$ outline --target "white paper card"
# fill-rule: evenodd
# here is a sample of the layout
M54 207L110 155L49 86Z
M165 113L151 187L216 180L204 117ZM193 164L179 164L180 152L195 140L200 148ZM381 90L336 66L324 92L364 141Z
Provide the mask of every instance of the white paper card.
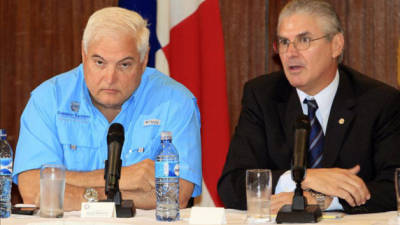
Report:
M189 224L226 224L225 210L224 208L210 207L192 207L189 222Z
M81 209L81 218L116 218L116 214L115 203L113 202L82 202Z

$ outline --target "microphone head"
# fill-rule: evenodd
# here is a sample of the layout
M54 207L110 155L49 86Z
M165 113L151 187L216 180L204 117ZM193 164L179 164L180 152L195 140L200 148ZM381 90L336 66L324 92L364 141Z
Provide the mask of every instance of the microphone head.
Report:
M114 141L116 141L122 144L124 141L124 129L122 125L118 123L113 123L109 128L107 136L107 142L108 144Z
M304 115L300 115L296 120L294 138L294 143L292 171L292 179L297 183L301 183L303 180L305 175L306 163L307 154L310 128L310 122L308 117Z
M304 129L308 131L309 131L311 127L310 122L308 116L304 115L301 115L297 118L295 126L295 129Z

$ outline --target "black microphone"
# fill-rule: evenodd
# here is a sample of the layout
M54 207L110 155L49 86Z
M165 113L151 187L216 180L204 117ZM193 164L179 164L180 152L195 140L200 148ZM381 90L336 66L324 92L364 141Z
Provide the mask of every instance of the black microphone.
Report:
M122 150L122 147L124 143L124 129L122 125L118 123L113 123L109 128L107 136L108 158L105 162L104 178L105 180L105 193L107 197L107 200L101 200L104 202L113 202L115 203L117 218L129 218L135 216L136 210L133 200L122 200L122 196L119 187L119 180L121 173L122 160L120 159Z
M114 194L119 190L119 181L121 169L122 162L120 158L121 156L122 147L124 142L124 129L122 125L118 123L113 123L110 127L108 131L107 137L108 153L108 158L105 163L105 192L108 198L114 198Z
M306 160L308 149L308 143L310 128L310 123L308 117L304 115L300 115L296 121L295 128L294 143L292 171L292 178L296 184L296 188L294 192L293 200L291 205L287 204L280 208L277 215L276 219L276 223L313 223L317 222L321 220L322 214L320 209L318 205L308 205L306 199L303 194L303 190L301 187L301 183L304 179L306 170Z
M293 200L292 205L292 210L304 210L307 204L306 199L303 194L303 190L301 187L301 183L304 179L306 168L306 159L308 146L308 142L310 129L310 123L308 117L304 115L300 115L296 121L295 127L294 144L293 156L292 173L292 178L296 184L296 188L294 192Z
M297 183L301 183L304 179L306 167L306 160L308 148L308 142L310 130L310 123L308 117L303 115L297 119L295 127L294 147L293 156L292 179Z

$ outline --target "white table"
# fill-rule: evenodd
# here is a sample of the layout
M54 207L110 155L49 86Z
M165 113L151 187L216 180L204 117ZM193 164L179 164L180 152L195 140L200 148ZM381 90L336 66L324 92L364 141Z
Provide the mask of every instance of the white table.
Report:
M132 218L102 219L80 218L80 212L70 212L64 213L64 218L56 219L41 218L37 215L29 216L13 215L9 218L5 219L1 219L0 225L78 225L76 224L87 225L126 224L138 224L142 225L161 224L167 225L168 224L189 224L188 222L190 214L190 209L181 210L181 220L173 223L159 222L155 220L155 210L137 210L136 216ZM324 219L318 223L319 225L332 224L359 225L393 225L400 224L400 220L397 219L397 212L393 211L389 212L370 214L348 215L344 215L344 217L339 219ZM226 212L227 224L247 224L246 219L246 211L227 209Z

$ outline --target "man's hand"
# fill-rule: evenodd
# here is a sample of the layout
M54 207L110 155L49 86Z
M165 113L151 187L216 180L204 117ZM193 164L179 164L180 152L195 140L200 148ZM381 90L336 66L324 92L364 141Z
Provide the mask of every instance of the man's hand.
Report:
M134 202L136 207L142 209L154 209L156 206L156 194L155 190L153 190L149 192L145 192L141 190L136 190L134 191L121 191L123 200L124 199L132 199ZM179 202L180 208L186 208L189 200L190 200L194 188L194 184L186 180L180 178L179 183Z
M119 181L121 192L128 191L134 192L136 196L142 197L144 200L142 205L140 201L134 203L136 207L149 209L155 207L155 186L154 161L146 158L145 160L127 167L121 167L121 177ZM67 171L64 206L65 211L76 210L80 210L81 201L85 201L82 196L87 187L97 188L99 195L99 199L105 199L104 188L104 169L86 172ZM39 205L40 187L40 170L36 169L23 172L18 176L19 184L19 189L24 202ZM189 198L192 193L193 187L192 183L192 188L187 191ZM182 192L184 192L184 188L182 188Z
M154 161L149 159L145 159L145 160L127 167L121 167L121 177L119 182L119 186L122 191L132 191L141 190L145 192L148 192L155 188L155 174Z
M271 196L271 214L277 214L277 213L282 206L286 204L292 204L293 196L293 192L282 192L278 194L276 194Z
M288 204L292 204L294 192L282 192L278 194L276 194L271 196L271 214L277 214L279 210L283 205ZM307 204L317 204L317 202L315 198L308 192L304 191L303 194L306 198L307 200ZM330 200L329 203L330 205Z
M334 168L308 169L307 170L305 179L302 183L302 189L311 189L330 196L336 196L345 200L353 207L365 204L366 201L370 199L370 194L368 189L366 185L362 179L356 175L360 170L359 164L354 167L349 169Z

